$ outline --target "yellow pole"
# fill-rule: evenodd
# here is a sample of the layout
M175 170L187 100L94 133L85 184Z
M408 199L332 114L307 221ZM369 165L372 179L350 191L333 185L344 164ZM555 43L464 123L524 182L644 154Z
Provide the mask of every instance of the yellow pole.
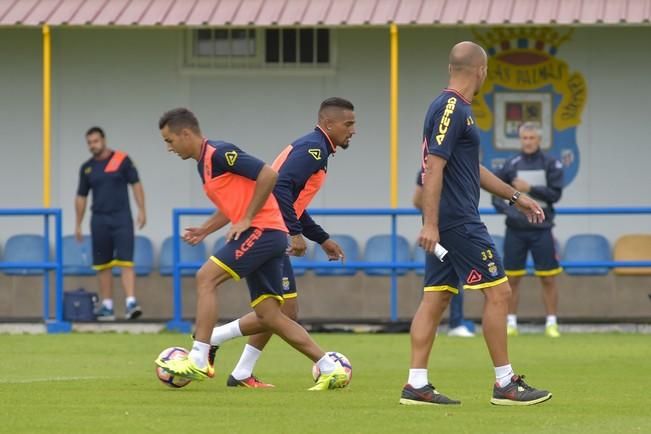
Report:
M51 44L50 29L48 25L44 25L42 29L43 41L43 207L50 207L51 199L51 187L50 183L51 171Z
M390 199L391 207L395 209L398 205L398 55L399 51L398 46L398 29L395 24L391 24L390 29Z

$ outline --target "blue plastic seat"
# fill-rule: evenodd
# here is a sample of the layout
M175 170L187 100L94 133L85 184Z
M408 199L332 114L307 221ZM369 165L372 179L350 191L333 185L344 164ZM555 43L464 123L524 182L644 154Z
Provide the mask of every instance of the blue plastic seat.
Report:
M604 236L597 234L580 234L569 237L565 245L565 250L563 256L563 261L612 261L612 253L610 243ZM567 275L607 275L610 269L606 267L591 267L589 268L566 268L565 271Z
M134 241L134 271L137 276L148 276L152 272L154 264L154 256L153 245L150 239L141 235L136 235ZM113 267L113 274L117 276L121 275L121 267Z
M181 262L187 262L204 263L207 257L206 250L206 246L203 241L197 245L192 246L182 241L180 243L180 256ZM169 237L164 240L161 248L159 264L159 271L161 275L168 276L173 275L173 254L172 250L173 246L173 242L172 237ZM192 276L196 273L197 269L181 269L181 276Z
M356 240L349 235L331 235L331 239L339 244L343 250L346 257L346 261L351 262L358 262L360 257L358 244ZM356 274L357 269L353 268L348 269L338 268L315 268L314 272L318 276L352 276ZM316 262L328 262L327 254L321 249L315 249L314 260Z
M5 245L3 261L8 262L43 262L49 260L49 253L45 256L44 247L45 241L43 235L31 234L18 234L10 237L7 241ZM45 269L12 268L14 269L5 269L4 273L8 275L42 275Z
M375 235L367 240L364 252L364 261L369 262L391 262L392 258L392 235ZM399 234L396 238L396 258L397 262L410 262L410 248L408 240ZM391 268L370 268L363 271L370 276L387 276L392 275ZM404 275L408 270L408 268L397 268L397 275Z
M82 242L77 241L74 235L68 235L63 237L62 241L63 257L63 275L84 276L95 275L95 271L92 267L92 246L91 237L87 235L83 236Z

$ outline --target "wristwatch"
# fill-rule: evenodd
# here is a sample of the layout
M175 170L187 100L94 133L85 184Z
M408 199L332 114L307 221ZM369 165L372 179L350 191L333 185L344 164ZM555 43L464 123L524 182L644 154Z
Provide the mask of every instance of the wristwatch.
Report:
M510 200L509 201L509 206L513 206L521 196L521 192L517 191L512 195L512 196Z

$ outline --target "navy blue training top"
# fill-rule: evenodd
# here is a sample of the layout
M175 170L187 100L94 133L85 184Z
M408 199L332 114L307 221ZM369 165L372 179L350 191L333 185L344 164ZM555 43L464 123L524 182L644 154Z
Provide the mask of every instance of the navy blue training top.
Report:
M311 218L306 209L325 181L327 174L328 158L336 152L335 146L329 137L318 125L313 132L299 138L281 152L271 166L279 173L274 192L290 235L295 235L301 233L311 240L321 244L329 238L329 234Z
M431 104L425 119L423 133L423 156L422 163L424 169L429 154L448 160L443 173L443 184L439 208L439 232L470 222L480 222L479 210L480 176L479 151L480 141L479 134L472 115L470 103L458 93L449 89L445 89Z
M113 150L109 158L101 160L91 158L82 164L80 169L77 195L87 197L92 189L92 212L98 214L108 214L124 212L130 213L129 195L127 185L139 182L138 173L130 158L125 153Z

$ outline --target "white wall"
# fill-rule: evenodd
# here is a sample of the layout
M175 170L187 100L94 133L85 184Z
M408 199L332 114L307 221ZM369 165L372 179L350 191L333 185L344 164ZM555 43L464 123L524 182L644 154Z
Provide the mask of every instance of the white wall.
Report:
M42 202L41 178L42 166L42 154L40 150L41 136L41 58L38 52L40 45L40 33L36 31L12 30L0 31L0 115L1 134L0 147L0 207L23 207L40 206ZM0 234L3 243L7 234L24 228L28 231L39 230L42 226L40 221L26 221L21 218L11 218L3 217L0 223Z
M128 152L136 163L146 189L149 223L143 233L159 241L171 232L171 208L185 206L207 206L194 165L166 154L155 124L162 110L186 104L198 114L207 136L232 141L269 162L288 142L312 129L319 101L334 94L351 99L357 107L358 133L348 151L342 151L330 162L328 182L312 205L316 207L377 207L389 205L388 33L386 29L343 29L336 32L337 67L335 73L320 76L301 74L189 74L181 68L182 30L53 29L53 205L65 208L65 233L72 233L74 221L72 205L80 163L88 157L83 135L86 128L97 123L106 129L110 145ZM651 96L646 70L651 66L646 47L651 28L594 28L576 30L572 41L562 46L558 54L574 69L583 73L588 83L588 101L578 135L582 163L577 177L565 192L561 206L604 205L648 205L647 185L651 184L648 108ZM41 62L40 31L36 29L1 29L0 34L0 138L0 207L41 205ZM419 156L423 116L430 101L446 84L447 52L454 42L472 37L468 30L413 28L400 31L400 206L409 206ZM644 217L567 217L559 219L557 234L562 240L574 232L599 231L614 239L620 233L651 232L651 219ZM388 221L381 219L320 219L330 232L354 233L362 240L371 234L388 230ZM40 224L14 219L0 222L0 240L5 240L10 233L39 230ZM414 238L419 224L414 217L403 222L400 231ZM487 218L492 232L502 232L501 218ZM482 205L488 205L488 196L482 196Z

